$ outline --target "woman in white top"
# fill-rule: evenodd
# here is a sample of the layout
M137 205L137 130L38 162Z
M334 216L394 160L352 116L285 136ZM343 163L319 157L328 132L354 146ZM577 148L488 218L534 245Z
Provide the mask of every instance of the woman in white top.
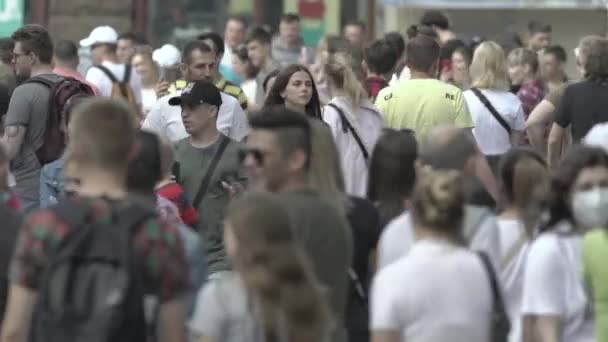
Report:
M499 265L499 269L504 290L505 304L511 321L510 342L521 342L521 306L525 265L531 239L540 222L545 206L549 183L549 174L544 160L532 150L516 148L506 153L500 161L499 180L502 187L505 200L505 207L498 217L498 224L500 236L500 247L501 253Z
M524 342L594 342L594 320L582 274L582 237L586 230L602 225L603 212L607 210L601 195L601 188L608 185L608 156L603 149L581 146L575 146L567 154L552 180L550 202L550 217L545 229L533 242L528 253L524 278L522 309Z
M323 298L321 287L314 275L307 259L295 239L288 214L282 205L273 194L253 192L232 203L228 209L225 222L224 237L226 252L234 267L234 272L227 272L210 279L199 292L194 314L189 326L195 342L261 342L265 341L292 342L322 342L326 340L332 327L332 320L328 304Z
M462 178L457 171L437 171L422 175L414 191L411 208L417 240L406 256L381 270L374 281L371 300L371 317L372 342L490 342L491 322L493 307L493 293L491 288L489 274L479 256L461 245L465 198Z
M141 80L141 95L144 118L154 105L157 99L157 96L155 88L159 80L159 75L160 73L158 65L153 61L151 49L145 48L137 50L132 60L132 64L137 74Z
M323 118L331 128L341 159L345 183L346 192L351 195L359 197L365 197L367 190L367 182L370 153L382 133L383 120L376 107L371 103L365 90L353 71L349 57L344 54L339 53L330 56L324 65L324 69L332 96L332 100L324 107Z
M507 60L503 49L497 44L493 42L483 42L475 51L470 69L472 81L472 89L467 90L464 94L465 99L475 125L473 132L481 152L488 157L490 164L495 170L500 156L505 153L513 146L517 146L523 142L525 127L525 118L521 102L517 96L509 92L509 86ZM478 94L485 98L509 127L511 136L507 130L495 117Z

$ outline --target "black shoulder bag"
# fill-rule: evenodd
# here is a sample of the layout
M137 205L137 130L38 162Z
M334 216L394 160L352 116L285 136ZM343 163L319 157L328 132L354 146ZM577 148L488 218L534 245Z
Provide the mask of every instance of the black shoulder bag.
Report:
M340 117L343 127L343 132L346 133L350 131L357 143L361 151L366 162L368 161L369 157L369 153L360 137L354 128L348 120L345 114L342 109L335 105L330 103L328 105L337 111Z

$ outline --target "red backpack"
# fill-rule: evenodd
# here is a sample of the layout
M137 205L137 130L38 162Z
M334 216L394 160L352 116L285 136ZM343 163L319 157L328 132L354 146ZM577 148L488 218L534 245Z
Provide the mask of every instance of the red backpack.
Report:
M36 155L41 165L47 164L60 158L65 148L65 134L61 126L63 116L75 99L94 96L94 91L90 86L74 78L57 76L52 79L42 76L38 76L25 81L29 83L35 82L47 86L49 91L48 115L43 138L43 144L36 151Z

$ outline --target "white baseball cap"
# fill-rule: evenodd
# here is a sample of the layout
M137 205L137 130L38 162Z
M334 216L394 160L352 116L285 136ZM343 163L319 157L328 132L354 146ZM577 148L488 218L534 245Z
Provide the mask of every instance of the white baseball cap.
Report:
M112 44L116 44L118 39L118 35L116 31L112 27L108 26L101 26L95 28L88 37L80 41L80 45L83 47L89 47L94 44L103 43Z
M181 54L179 50L174 45L168 44L164 44L160 49L156 49L153 53L153 60L161 67L171 67L181 62Z
M590 146L600 147L608 152L608 123L601 123L595 125L587 134L583 140L584 144Z

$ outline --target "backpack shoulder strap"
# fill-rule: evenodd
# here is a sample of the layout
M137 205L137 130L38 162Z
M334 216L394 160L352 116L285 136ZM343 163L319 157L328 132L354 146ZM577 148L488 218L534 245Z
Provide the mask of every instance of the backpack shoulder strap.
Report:
M362 140L359 135L349 121L342 109L336 105L331 103L327 105L336 110L340 117L343 127L343 132L346 133L350 131L359 147L366 162L369 158L369 153Z
M213 175L216 168L224 152L230 141L228 137L221 135L221 141L219 146L210 163L207 171L205 175L202 180L193 202L193 207L198 208L203 198L207 192L209 186Z
M55 82L54 82L49 79L45 77L39 76L35 76L24 82L27 83L36 83L44 85L49 88L52 88L55 84Z
M118 80L114 74L106 67L100 64L101 65L95 65L94 67L102 71L112 82L113 83L118 83Z
M490 112L493 116L499 123L507 132L510 137L512 132L511 128L504 118L500 115L496 109L482 92L477 88L471 88L471 91L478 97L481 102Z

